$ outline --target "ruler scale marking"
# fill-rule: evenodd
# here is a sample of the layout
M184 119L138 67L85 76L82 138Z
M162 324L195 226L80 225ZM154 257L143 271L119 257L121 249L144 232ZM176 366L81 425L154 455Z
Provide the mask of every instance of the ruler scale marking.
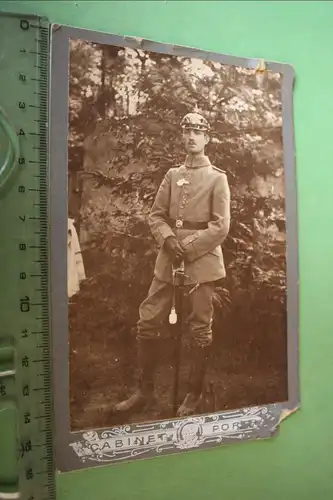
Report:
M48 92L49 70L49 26L47 22L35 16L24 17L7 14L0 14L0 30L11 42L1 54L0 62L4 65L5 92L1 103L15 129L20 145L20 157L18 163L18 174L12 183L10 190L3 195L1 201L11 215L6 221L2 217L0 228L6 232L10 223L10 237L6 243L5 252L13 257L9 266L1 265L1 278L11 283L7 296L1 299L1 311L12 311L4 319L6 334L12 338L17 351L17 365L15 369L15 381L1 383L0 398L7 395L17 401L19 417L19 484L16 490L5 490L0 483L0 499L2 494L26 500L55 500L53 452L53 420L49 291L48 172Z

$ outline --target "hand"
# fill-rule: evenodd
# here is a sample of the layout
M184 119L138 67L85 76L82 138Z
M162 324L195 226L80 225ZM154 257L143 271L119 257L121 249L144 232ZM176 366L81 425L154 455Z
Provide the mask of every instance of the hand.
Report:
M166 250L172 259L172 261L180 261L184 259L185 253L184 249L182 247L178 241L175 236L169 236L165 241L164 245Z

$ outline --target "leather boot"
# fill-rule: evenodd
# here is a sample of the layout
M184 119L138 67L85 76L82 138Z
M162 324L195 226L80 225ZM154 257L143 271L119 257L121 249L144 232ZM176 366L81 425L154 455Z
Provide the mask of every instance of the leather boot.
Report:
M138 385L136 391L127 399L115 405L113 409L116 413L132 412L142 410L153 399L154 393L154 378L156 367L156 355L157 341L153 339L145 340L138 340L138 362L139 368Z
M210 349L210 347L202 347L196 346L193 350L193 359L191 365L189 377L189 390L177 412L177 417L183 417L193 415L196 411L201 403L204 384L204 380L208 364Z

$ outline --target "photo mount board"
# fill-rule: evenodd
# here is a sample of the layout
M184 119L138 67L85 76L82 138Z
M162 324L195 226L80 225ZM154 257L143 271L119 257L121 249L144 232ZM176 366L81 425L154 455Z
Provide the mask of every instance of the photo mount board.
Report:
M290 64L264 61L266 70L279 73L283 76L282 89L283 149L285 188L287 287L287 318L288 400L280 403L232 410L197 416L89 430L71 432L69 402L67 263L67 248L68 139L69 47L71 38L88 42L157 52L176 56L195 57L255 70L261 62L259 58L246 58L156 42L134 37L121 36L53 24L52 29L51 79L50 172L51 290L54 398L55 418L55 457L57 470L63 472L162 456L191 450L206 449L236 442L262 439L275 436L281 421L299 408L298 339L298 260L296 182L293 124L293 104L294 70ZM196 428L195 439L187 440L184 432L189 425Z

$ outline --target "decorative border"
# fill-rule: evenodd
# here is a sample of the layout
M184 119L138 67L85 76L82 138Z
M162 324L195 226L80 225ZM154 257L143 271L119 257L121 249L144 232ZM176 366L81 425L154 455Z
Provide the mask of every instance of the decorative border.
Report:
M192 450L197 448L210 447L235 441L269 437L276 429L280 419L281 409L278 404L265 407L256 407L205 416L190 417L190 418L132 425L126 425L108 430L96 430L83 432L78 441L71 441L70 446L82 463L87 465L96 464L102 464L134 459L140 457L150 457L161 454Z
M298 341L298 260L296 182L293 125L293 97L294 71L291 65L265 61L266 69L280 73L282 77L283 134L287 245L288 375L288 401L281 403L182 419L177 419L77 432L70 432L68 350L67 256L66 252L67 234L67 189L68 71L70 39L83 39L94 43L116 45L176 55L201 58L251 69L258 67L259 60L219 54L196 49L163 44L137 38L124 37L69 27L53 25L52 29L51 116L50 139L51 169L50 173L51 185L51 294L53 347L54 362L55 442L56 465L58 470L63 472L142 458L146 458L227 444L231 442L271 437L275 434L282 419L299 408Z

